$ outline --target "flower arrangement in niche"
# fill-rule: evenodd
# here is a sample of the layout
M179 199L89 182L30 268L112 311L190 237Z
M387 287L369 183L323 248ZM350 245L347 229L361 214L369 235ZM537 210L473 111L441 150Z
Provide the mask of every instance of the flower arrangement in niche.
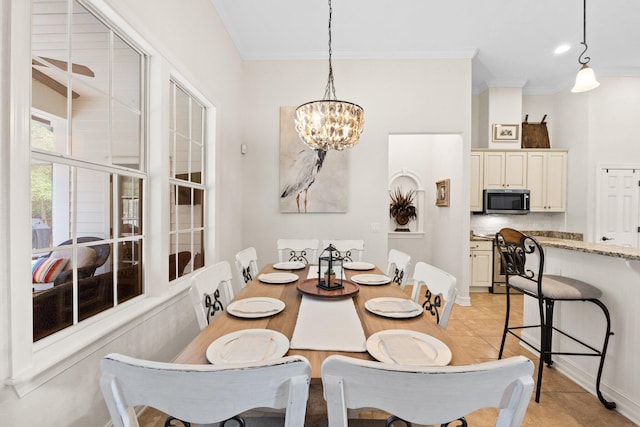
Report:
M390 193L390 215L395 221L397 225L395 231L404 232L408 232L409 228L405 226L411 221L417 219L417 210L413 203L415 198L415 193L413 189L404 194L400 186Z

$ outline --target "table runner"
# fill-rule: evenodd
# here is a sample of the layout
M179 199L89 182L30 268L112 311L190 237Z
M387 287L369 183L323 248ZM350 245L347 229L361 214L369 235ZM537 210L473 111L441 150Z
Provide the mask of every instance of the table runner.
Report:
M358 352L366 352L366 341L363 329L355 308L352 298L336 299L321 299L303 294L290 346L293 349L322 350Z

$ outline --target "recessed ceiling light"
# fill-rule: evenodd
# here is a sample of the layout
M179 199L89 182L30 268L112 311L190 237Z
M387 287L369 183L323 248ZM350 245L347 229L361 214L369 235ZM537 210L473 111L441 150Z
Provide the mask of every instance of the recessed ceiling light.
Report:
M554 54L558 55L563 54L567 52L571 49L571 46L568 44L561 44L554 50Z

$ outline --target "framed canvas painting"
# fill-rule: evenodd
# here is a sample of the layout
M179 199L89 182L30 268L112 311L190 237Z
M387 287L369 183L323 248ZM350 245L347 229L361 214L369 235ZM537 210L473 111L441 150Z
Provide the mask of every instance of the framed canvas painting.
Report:
M280 107L280 171L279 205L281 213L343 213L347 211L348 178L348 152L312 150L303 143L295 130L294 119L295 107Z

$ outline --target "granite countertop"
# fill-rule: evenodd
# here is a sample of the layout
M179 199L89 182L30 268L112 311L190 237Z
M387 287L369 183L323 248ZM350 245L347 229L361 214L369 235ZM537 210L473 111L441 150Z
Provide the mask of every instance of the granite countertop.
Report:
M541 245L569 250L595 254L631 260L640 260L640 249L634 248L597 243L583 242L583 233L554 231L534 230L529 231L523 231L523 233L530 235L536 239ZM471 240L493 240L494 236L486 234L471 234Z
M596 243L584 242L582 233L559 232L553 231L525 231L524 233L533 236L541 245L582 252L620 258L630 260L640 260L640 249L635 248Z

